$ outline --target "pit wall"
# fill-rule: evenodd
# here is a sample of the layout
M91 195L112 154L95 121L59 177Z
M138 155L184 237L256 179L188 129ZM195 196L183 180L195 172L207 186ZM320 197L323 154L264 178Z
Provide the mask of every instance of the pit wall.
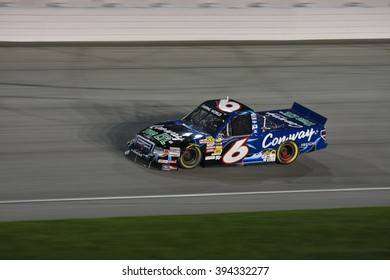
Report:
M194 41L202 40L227 41L252 40L256 41L308 40L370 39L390 39L390 0L326 0L159 0L76 0L72 1L50 0L0 0L0 42L51 42L74 41Z

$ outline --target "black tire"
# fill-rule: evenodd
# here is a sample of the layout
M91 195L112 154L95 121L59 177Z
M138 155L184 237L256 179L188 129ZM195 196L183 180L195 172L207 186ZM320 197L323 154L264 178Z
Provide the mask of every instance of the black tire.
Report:
M191 169L196 167L201 161L202 157L202 153L200 149L196 146L188 146L181 154L178 161L180 166L181 167L187 169Z
M287 165L293 163L296 159L297 158L299 153L299 149L297 145L294 141L286 141L280 145L276 153L277 161L280 164Z

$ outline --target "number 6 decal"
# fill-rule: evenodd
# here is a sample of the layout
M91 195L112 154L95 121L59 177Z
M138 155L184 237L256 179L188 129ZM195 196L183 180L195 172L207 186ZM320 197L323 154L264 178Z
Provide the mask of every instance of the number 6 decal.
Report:
M232 164L237 162L243 159L249 152L249 148L244 143L248 140L248 136L247 138L242 139L235 142L232 146L226 153L223 157L222 159L225 164Z
M239 110L241 107L242 106L238 103L233 101L229 101L228 99L223 99L218 102L218 107L221 111L228 112L233 112Z

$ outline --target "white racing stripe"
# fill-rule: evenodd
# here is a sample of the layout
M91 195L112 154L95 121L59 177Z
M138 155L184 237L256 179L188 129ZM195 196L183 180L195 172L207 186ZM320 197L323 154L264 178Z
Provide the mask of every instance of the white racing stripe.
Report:
M335 192L344 192L367 191L390 190L390 187L378 187L376 188L352 188L330 189L304 190L293 190L271 191L244 192L215 193L191 194L164 195L157 195L135 196L128 196L106 197L75 198L42 199L18 200L0 201L0 204L11 204L34 203L66 202L98 201L105 200L124 200L139 199L180 198L203 197L231 196L252 195L282 194L310 193Z

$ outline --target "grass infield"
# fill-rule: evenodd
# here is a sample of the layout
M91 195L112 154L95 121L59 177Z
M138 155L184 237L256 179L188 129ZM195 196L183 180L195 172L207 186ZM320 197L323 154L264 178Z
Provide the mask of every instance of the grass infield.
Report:
M390 207L385 208L368 208L285 211L225 214L138 217L121 218L20 222L0 222L0 259L172 259L390 259Z

